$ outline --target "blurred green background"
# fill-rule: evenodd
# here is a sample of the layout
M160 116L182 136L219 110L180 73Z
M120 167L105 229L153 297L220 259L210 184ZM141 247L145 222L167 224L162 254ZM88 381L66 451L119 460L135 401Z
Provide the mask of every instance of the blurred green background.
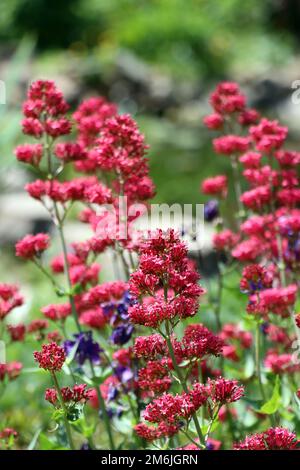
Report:
M203 128L202 117L209 112L208 96L219 80L236 80L249 97L250 103L271 117L278 117L291 128L290 145L297 145L300 107L291 103L292 82L300 78L300 2L296 0L53 0L0 0L0 78L6 85L6 104L0 104L0 282L19 282L27 299L26 308L20 313L25 317L30 312L31 317L38 316L40 306L55 300L50 288L33 268L14 259L12 244L19 234L18 212L10 201L21 201L16 204L22 209L22 188L30 176L22 165L16 163L13 153L14 146L24 139L20 132L21 106L28 85L32 80L40 78L56 80L73 108L84 98L96 94L104 95L118 104L120 111L132 113L137 120L150 146L150 160L151 174L157 187L156 202L196 203L205 201L199 192L200 181L211 174L230 173L227 160L213 154L211 148L212 133ZM6 423L22 430L22 440L28 442L41 420L47 421L48 417L42 414L44 407L42 394L37 385L44 389L37 374L29 374L11 385L10 392L4 395L2 403ZM21 359L27 367L33 367L32 354L33 344L25 350L22 345L10 348L8 360ZM24 409L14 409L15 399L21 387ZM239 309L233 296L230 292L228 308ZM34 215L24 209L29 222ZM10 217L11 225L5 225Z
M1 0L0 33L0 73L7 86L7 106L1 106L1 165L13 164L12 149L20 133L17 126L19 110L28 82L39 77L56 79L73 105L90 94L101 94L118 103L121 111L130 112L135 115L150 144L151 171L158 188L157 200L165 202L195 202L199 199L198 188L200 179L216 171L226 171L226 162L212 156L208 133L202 127L201 119L208 110L207 98L217 81L224 79L238 80L245 91L249 93L251 103L275 116L289 101L291 83L299 75L300 3L296 0L208 0L47 0Z

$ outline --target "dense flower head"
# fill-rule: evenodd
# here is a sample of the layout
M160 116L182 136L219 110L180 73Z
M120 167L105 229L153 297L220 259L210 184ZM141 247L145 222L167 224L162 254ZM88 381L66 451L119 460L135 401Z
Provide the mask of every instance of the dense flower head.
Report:
M234 233L231 230L227 229L213 235L213 244L215 249L219 251L223 251L232 249L235 246L239 240L239 235Z
M168 424L164 422L160 422L157 426L149 426L144 423L140 423L135 426L134 429L137 435L141 438L147 441L151 442L157 439L160 439L164 437L171 437L178 433L180 426L177 424Z
M166 343L162 336L158 334L154 334L147 336L140 336L135 339L134 347L133 349L134 353L137 358L153 359L160 355L164 355L166 352Z
M9 333L12 342L13 341L23 341L25 338L26 330L26 326L23 324L19 324L17 325L7 325L7 329Z
M258 238L253 236L248 239L241 242L237 244L235 248L231 251L232 256L242 262L252 262L256 260L266 249L266 245L263 241Z
M264 289L272 287L273 278L272 273L265 268L257 264L253 264L246 266L243 270L242 274L242 278L240 282L240 287L241 291L245 293L252 294L255 292L260 291Z
M217 130L222 128L224 123L224 119L221 114L217 113L212 113L214 114L207 115L203 120L204 123L206 127L210 129Z
M54 153L57 158L65 163L84 159L86 156L86 152L84 148L79 144L75 142L64 142L56 144L56 145L54 149Z
M107 282L100 285L95 286L88 290L84 297L84 301L88 306L97 304L109 303L118 300L120 300L128 288L128 284L123 281L110 281L112 282Z
M170 320L175 317L176 311L173 305L168 304L167 305L163 299L159 299L159 300L152 302L147 305L139 304L135 304L129 308L129 317L131 322L136 324L143 325L148 327L157 328L160 324L166 320Z
M93 307L95 308L88 309L82 312L79 320L81 324L88 326L91 328L98 329L102 329L108 323L108 319L103 310L101 307Z
M184 355L187 357L192 358L190 357L202 358L206 355L212 355L217 356L221 355L223 347L223 341L219 337L215 335L204 326L200 324L191 324L186 327L182 340Z
M283 353L281 354L277 351L272 349L267 351L264 362L266 368L270 370L275 374L279 374L299 372L300 368L299 364L294 363L293 358L293 354L287 353Z
M99 168L104 172L109 172L112 178L111 185L115 192L120 195L125 195L128 199L129 205L134 202L146 200L154 195L155 189L152 181L149 176L149 171L147 159L145 158L147 147L144 140L144 136L140 132L135 121L128 115L116 115L106 119L101 129L100 136L94 141L93 149L89 151L88 161L91 162L91 169ZM84 168L86 161L78 162L77 169L80 165Z
M193 389L180 395L173 395L166 393L163 394L151 402L146 408L143 414L144 419L153 423L159 423L164 422L167 424L176 424L182 419L187 419L205 403L207 399L207 394L205 386L195 383Z
M51 320L55 321L59 320L63 320L71 314L71 307L69 303L65 303L67 304L53 304L43 307L41 310L45 317Z
M231 323L227 323L223 325L223 326L219 336L225 343L228 347L228 343L232 340L236 341L240 345L242 349L248 349L251 347L253 338L251 332L245 331L236 324ZM223 355L228 358L228 354L226 356L226 345L223 349ZM227 352L228 353L228 349Z
M236 380L231 380L221 377L215 380L209 379L207 387L209 396L212 401L216 403L221 404L229 403L237 401L244 395L244 387L239 385Z
M61 388L61 394L62 398L65 403L86 403L90 399L91 391L92 390L88 389L86 384L75 384L72 388L66 387ZM58 395L56 389L52 388L48 388L45 392L45 400L49 402L55 406L58 402Z
M270 428L264 432L247 436L244 441L234 445L235 450L293 450L297 448L299 441L298 441L295 433L285 428L279 427Z
M40 144L23 144L25 145L20 145L16 147L15 152L15 154L18 160L24 163L27 163L33 165L39 165L41 159L43 154L43 146Z
M262 185L250 190L243 193L240 199L243 204L248 208L255 210L258 210L270 202L272 196L271 192L270 187L269 185Z
M257 150L267 153L270 153L272 150L279 149L285 140L287 136L288 131L287 127L280 126L278 121L270 121L264 117L257 125L250 128L250 134L255 143Z
M40 256L42 252L46 250L49 246L50 242L50 237L46 234L40 233L36 235L27 235L21 240L16 244L16 255L23 258L28 259L33 259Z
M205 179L202 183L201 188L201 189L204 194L217 196L215 195L217 195L221 197L226 197L227 191L227 177L224 175L219 175L214 177Z
M8 427L6 427L0 431L0 440L1 440L5 441L6 445L11 444L11 440L13 440L17 438L18 437L18 433L14 428Z
M162 393L167 391L171 386L172 382L167 366L160 361L148 361L146 367L140 369L138 377L138 386L143 390L147 390L156 393Z
M281 150L277 150L274 155L276 159L279 163L281 167L294 167L300 164L300 153L295 151Z
M260 294L258 299L254 294L250 299L247 310L250 313L259 313L264 315L268 313L273 313L285 317L289 315L289 310L295 303L298 289L296 284L292 284L286 287L279 287L267 289L263 290Z
M161 287L161 279L164 275L168 276L170 285L175 289L182 290L185 282L195 282L197 279L197 274L188 268L187 250L186 246L179 238L173 230L170 230L165 233L160 229L152 234L140 246L140 268L135 272L131 278L130 287L134 294L150 293L152 287ZM146 277L143 283L142 276ZM149 287L147 286L148 282L147 279L149 279Z
M70 133L71 129L71 122L64 117L69 107L65 101L61 92L52 81L38 80L31 84L28 93L28 97L23 106L23 113L25 117L22 122L23 132L28 135L39 138L45 133L54 138Z
M33 320L28 324L27 329L28 333L42 333L48 328L49 324L49 323L47 320L38 318Z
M0 365L0 381L2 381L6 378L8 378L8 380L13 380L19 376L22 370L23 366L24 365L20 362L16 361L11 361L13 362L4 363L6 364L2 363Z
M91 148L97 139L106 119L110 118L116 114L117 110L116 106L114 104L110 103L103 97L90 97L81 103L73 114L73 118L76 122L78 133L78 140L81 145ZM78 169L83 169L86 167L83 166Z
M213 143L214 149L216 153L226 155L228 156L233 155L245 153L249 147L249 137L243 137L236 135L227 135L213 139Z
M243 166L247 169L257 169L260 167L260 163L262 158L262 154L257 152L251 151L249 151L239 157L239 162L243 164Z
M237 84L233 82L222 82L217 86L215 91L211 94L210 99L210 103L216 112L221 114L231 114L237 112L244 111L246 103L246 97L241 93Z
M0 320L5 318L13 309L23 304L24 300L22 296L19 292L19 288L16 285L12 284L0 283Z
M35 361L39 363L39 367L53 372L60 371L66 359L66 354L64 348L58 345L54 342L42 345L42 350L33 352L34 357Z

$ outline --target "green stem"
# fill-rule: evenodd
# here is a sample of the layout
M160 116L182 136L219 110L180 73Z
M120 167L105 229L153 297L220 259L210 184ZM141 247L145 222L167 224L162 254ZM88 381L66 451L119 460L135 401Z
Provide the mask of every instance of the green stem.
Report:
M71 450L75 450L75 448L72 436L70 425L67 418L67 411L61 392L56 375L54 371L51 372L55 388L57 392L60 404L63 410L63 416L64 424L68 441Z
M174 351L170 337L170 330L168 321L166 321L166 340L168 348L174 369L182 387L185 393L188 393L188 388L186 383L183 377L180 369L177 363L175 356ZM197 432L200 444L204 447L204 438L198 419L196 412L191 415Z
M96 383L96 391L102 416L103 418L109 441L110 446L110 450L114 450L116 449L113 437L110 421L106 408L105 402L100 389L98 385ZM90 362L90 363L93 379L96 377L94 367L92 362Z
M71 307L72 315L76 324L78 331L81 332L81 327L79 323L78 317L74 300L72 293L72 285L70 275L70 268L68 260L68 256L65 238L63 228L63 224L61 221L56 201L54 203L54 207L57 225L58 230L61 242L63 252L64 264L67 280L69 293L68 294L69 300Z
M220 406L218 406L216 411L213 415L209 423L207 431L205 437L205 442L206 444L209 437L211 430L212 427L215 421L218 416L219 410L220 410Z
M261 373L260 348L260 325L258 321L256 326L255 343L255 353L256 373L257 377L260 391L262 399L263 399L264 403L268 400L267 399L266 395L262 381ZM276 421L273 415L269 415L271 423L272 426L276 426Z
M233 172L234 189L235 191L236 201L238 210L238 214L237 221L238 221L244 217L244 209L241 200L242 191L240 181L240 177L238 167L237 158L234 154L231 157L231 164Z

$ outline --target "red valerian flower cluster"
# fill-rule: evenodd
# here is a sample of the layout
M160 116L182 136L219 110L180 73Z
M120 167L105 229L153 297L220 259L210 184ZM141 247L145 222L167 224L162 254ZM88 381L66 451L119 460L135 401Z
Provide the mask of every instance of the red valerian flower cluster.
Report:
M8 284L0 284L0 320L4 319L13 309L22 305L24 300L19 291L18 287L14 285Z
M66 387L61 388L60 393L64 403L80 403L84 404L90 399L91 395L91 390L87 389L87 384L75 384L72 388ZM48 388L45 392L45 400L56 406L59 402L58 394L56 388Z
M39 367L49 371L60 371L66 359L66 354L64 348L58 345L54 342L46 344L42 344L42 351L34 351L34 357L35 361L39 363Z
M28 235L26 236L16 244L16 256L24 258L30 260L34 259L36 257L40 257L42 253L48 248L50 243L50 239L48 235L40 233L36 235Z
M198 274L189 267L187 256L187 250L185 246L171 229L166 235L160 230L149 239L144 241L140 247L140 265L138 270L131 275L130 284L131 293L135 296L149 295L142 304L136 303L129 310L129 314L130 320L134 323L156 328L165 320L175 321L176 317L183 318L194 316L198 308L198 302L199 296L203 294L204 290L197 284Z
M18 362L14 361L12 362L7 363L3 364L0 364L0 381L4 381L7 378L9 381L14 379L18 377L20 374L22 370L23 366L21 362Z
M26 192L47 210L61 245L60 252L48 263L44 253L50 246L50 235L42 233L26 236L16 244L16 256L32 262L50 282L58 299L39 308L43 318L16 323L14 317L8 324L7 315L24 302L16 286L0 283L0 319L3 323L2 330L10 342L39 341L41 349L33 354L40 368L49 371L54 387L45 389L45 400L55 407L52 417L58 424L57 445L75 449L82 433L82 448L97 447L98 434L90 435L99 418L110 450L128 443L133 447L140 443L163 449L208 450L227 448L254 450L292 450L298 447L297 434L280 426L294 420L295 410L300 395L297 380L300 369L297 349L300 338L300 314L298 308L300 257L300 195L298 170L300 153L283 148L288 130L278 122L262 118L256 110L249 108L237 84L229 82L220 83L209 99L214 112L203 120L208 128L219 133L212 141L215 153L225 156L226 174L219 174L202 181L201 190L205 197L214 197L205 204L204 216L216 229L212 240L216 258L216 278L201 280L182 237L172 229L143 233L135 229L134 222L145 210L147 202L156 191L150 176L145 139L131 115L119 115L116 106L101 97L91 97L80 104L69 118L69 107L60 91L52 81L36 81L30 86L23 110L22 131L36 140L16 147L15 155L20 162L33 166L38 178L26 185ZM65 234L65 225L70 209L90 231L89 239L68 244ZM103 272L97 258L107 250L112 254L115 272L112 282L99 282L99 274ZM22 372L22 364L15 361L0 365L0 382L4 388ZM0 435L8 448L16 432L8 427ZM97 419L91 427L81 410L87 402L91 407L87 419ZM68 378L67 386L60 386L57 373ZM245 429L249 422L256 434L246 436ZM230 188L234 188L235 206L234 211ZM203 311L199 321L198 314L200 303ZM65 142L60 138L72 133ZM200 250L197 264L203 258ZM76 443L72 438L76 429ZM207 282L208 290L201 286Z
M136 301L129 309L129 315L132 322L153 328L159 332L148 336L136 338L133 350L135 357L145 361L147 365L139 370L138 386L150 396L156 395L155 400L148 403L142 417L150 423L156 423L157 427L149 426L142 422L134 428L138 435L150 441L178 433L184 425L182 421L186 420L186 426L192 418L197 424L197 410L207 403L208 411L213 414L224 404L239 400L243 395L244 389L235 382L221 377L215 380L209 380L206 385L194 381L191 388L186 385L182 374L193 381L199 377L199 372L206 364L205 359L222 354L224 341L200 323L191 324L186 327L180 342L175 336L174 328L179 321L195 315L198 308L198 299L205 291L197 284L198 278L187 258L187 249L172 230L165 233L160 230L140 244L140 259L139 268L130 277L130 287L132 294L136 297ZM167 393L172 388L172 378L170 371L174 372L182 387L182 392L177 394ZM203 445L203 437L199 431L199 446Z
M254 434L250 436L246 437L246 439L238 444L235 444L235 450L296 450L299 444L299 440L297 440L296 434L284 428L278 427L274 428L271 428L262 433Z

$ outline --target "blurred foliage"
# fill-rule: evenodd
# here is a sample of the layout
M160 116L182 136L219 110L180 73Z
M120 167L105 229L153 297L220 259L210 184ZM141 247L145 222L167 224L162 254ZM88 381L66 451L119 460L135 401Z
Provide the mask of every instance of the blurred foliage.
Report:
M209 0L63 0L2 0L2 12L0 20L0 38L13 41L28 33L35 35L40 49L59 48L70 48L81 50L95 47L110 53L120 48L127 48L143 59L182 76L221 76L232 62L240 61L244 65L246 59L255 65L259 63L283 61L291 44L291 36L283 24L277 21L279 2L252 0ZM289 15L287 22L291 21L293 15ZM272 18L277 19L271 23Z

